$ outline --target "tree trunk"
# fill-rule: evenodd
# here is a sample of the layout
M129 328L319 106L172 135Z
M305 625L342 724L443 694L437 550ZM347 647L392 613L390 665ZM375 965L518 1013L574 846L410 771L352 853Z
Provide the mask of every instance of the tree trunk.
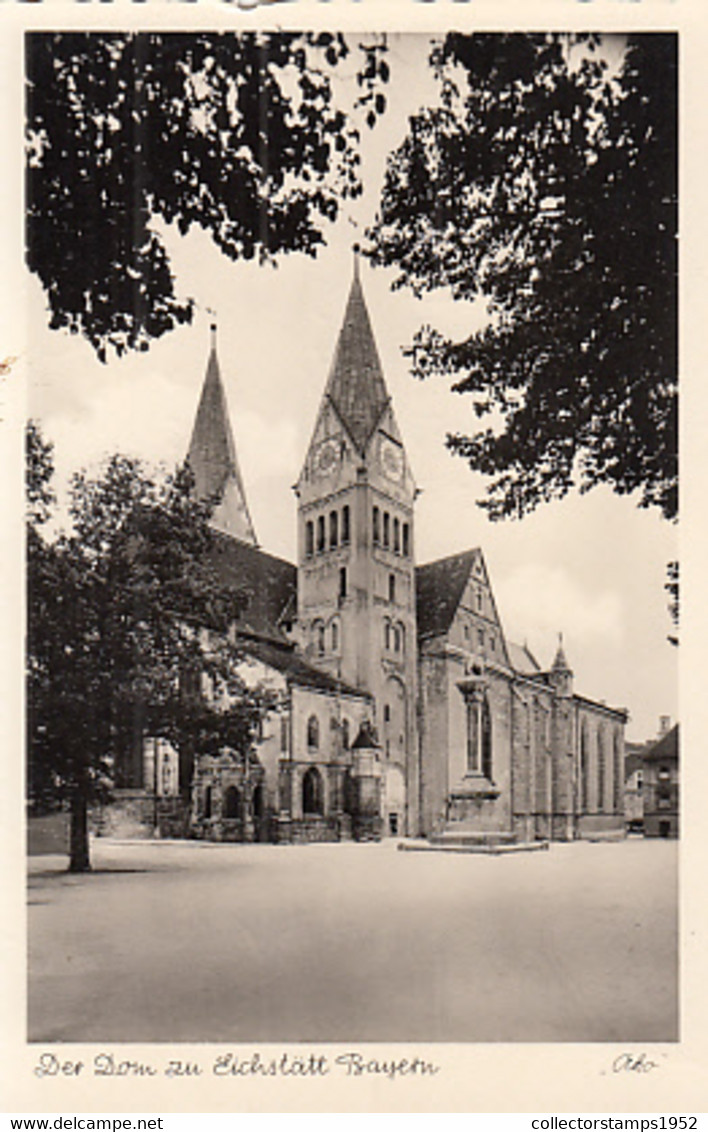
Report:
M71 797L70 826L70 854L69 871L73 873L83 873L91 870L89 854L87 784L85 771L82 767L77 773L77 778Z

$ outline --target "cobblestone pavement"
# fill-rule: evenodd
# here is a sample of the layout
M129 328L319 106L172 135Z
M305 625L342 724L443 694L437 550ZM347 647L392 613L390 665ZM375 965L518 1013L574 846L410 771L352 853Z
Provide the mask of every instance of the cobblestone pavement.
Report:
M211 1041L216 1042L437 1041L665 1041L677 1038L677 843L631 839L621 843L552 845L548 852L499 857L397 852L395 843L294 846L94 842L92 875L77 877L64 873L65 859L47 856L31 858L29 900L29 1036L31 1041Z

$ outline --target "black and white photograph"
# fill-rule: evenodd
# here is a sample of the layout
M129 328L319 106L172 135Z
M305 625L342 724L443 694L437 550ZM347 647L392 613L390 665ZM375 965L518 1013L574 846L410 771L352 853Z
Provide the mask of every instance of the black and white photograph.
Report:
M26 1042L63 1060L72 1045L216 1045L236 1063L262 1049L472 1046L610 1043L616 1057L657 1059L681 1042L679 904L682 760L678 680L682 618L678 537L679 145L680 36L674 30L595 27L588 4L585 29L476 30L470 21L398 30L339 25L291 28L147 25L44 21L23 33L24 461L24 810L27 879Z

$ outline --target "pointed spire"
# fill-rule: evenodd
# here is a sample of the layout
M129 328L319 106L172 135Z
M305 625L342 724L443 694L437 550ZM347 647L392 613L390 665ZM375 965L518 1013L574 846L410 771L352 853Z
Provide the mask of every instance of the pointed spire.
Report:
M368 442L389 400L389 396L384 382L382 369L361 286L358 261L358 249L355 248L353 278L343 322L338 339L327 385L326 392L360 453L364 453Z
M563 637L562 632L559 632L558 637L558 645L556 655L552 667L552 671L568 673L571 672L564 650L563 643Z
M244 542L258 545L249 511L237 458L236 451L216 349L216 322L211 323L211 348L204 382L187 457L195 479L195 493L198 499L219 498L211 520L214 527Z

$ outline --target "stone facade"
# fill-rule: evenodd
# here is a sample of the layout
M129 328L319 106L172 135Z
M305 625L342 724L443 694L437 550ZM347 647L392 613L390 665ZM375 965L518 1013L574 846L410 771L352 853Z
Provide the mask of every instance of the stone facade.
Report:
M677 724L662 736L644 755L643 793L644 833L647 837L677 838L679 833L680 784L679 777L679 725Z

